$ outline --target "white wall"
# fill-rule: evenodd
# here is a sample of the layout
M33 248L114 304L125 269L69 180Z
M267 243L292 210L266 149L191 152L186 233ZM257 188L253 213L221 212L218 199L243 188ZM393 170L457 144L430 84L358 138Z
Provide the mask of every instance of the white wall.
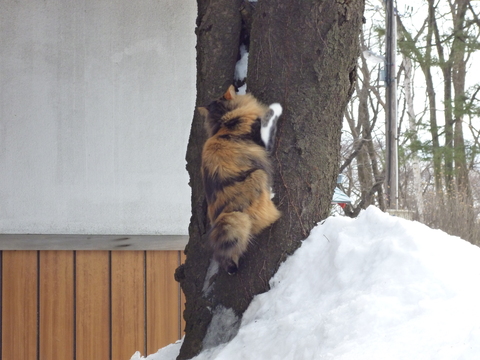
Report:
M190 215L190 190L185 165L185 155L195 100L195 28L196 5L194 1L164 0L44 0L0 0L0 233L137 234L186 234Z

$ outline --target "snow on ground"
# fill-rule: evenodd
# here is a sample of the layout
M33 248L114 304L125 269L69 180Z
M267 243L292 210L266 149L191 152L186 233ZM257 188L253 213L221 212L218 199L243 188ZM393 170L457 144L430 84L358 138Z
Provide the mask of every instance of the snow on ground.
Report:
M244 315L238 335L229 343L204 351L194 359L241 360L250 359L283 360L332 359L338 360L413 359L451 360L456 359L480 359L480 249L462 240L418 223L390 216L373 207L369 207L356 219L332 217L315 227L300 249L284 263L271 281L271 290L254 298ZM174 360L182 343L178 342L148 356L147 360ZM131 360L146 359L136 353Z

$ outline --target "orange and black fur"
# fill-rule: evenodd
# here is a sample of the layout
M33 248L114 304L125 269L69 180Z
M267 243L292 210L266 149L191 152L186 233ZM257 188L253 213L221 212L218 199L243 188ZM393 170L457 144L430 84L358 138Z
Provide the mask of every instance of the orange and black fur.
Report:
M273 104L269 107L262 104L249 94L237 95L232 85L221 98L212 102L207 106L198 108L199 112L205 117L205 125L209 137L204 146L202 156L202 172L207 203L210 226L208 237L214 252L214 258L230 275L237 272L240 258L246 251L251 238L273 223L280 217L280 213L271 200L271 182L272 168L268 153L273 145L277 120L282 110L280 104Z

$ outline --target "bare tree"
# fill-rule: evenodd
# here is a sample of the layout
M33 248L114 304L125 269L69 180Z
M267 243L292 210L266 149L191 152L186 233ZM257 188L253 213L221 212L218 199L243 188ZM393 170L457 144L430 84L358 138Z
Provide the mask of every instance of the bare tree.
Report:
M424 222L424 206L423 204L421 172L420 164L417 147L418 139L416 121L416 116L414 108L412 77L412 66L411 59L405 56L404 56L402 64L405 71L404 76L404 82L405 98L407 106L408 126L409 130L412 153L411 159L412 163L413 179L413 197L415 200L415 205L419 218L419 222Z

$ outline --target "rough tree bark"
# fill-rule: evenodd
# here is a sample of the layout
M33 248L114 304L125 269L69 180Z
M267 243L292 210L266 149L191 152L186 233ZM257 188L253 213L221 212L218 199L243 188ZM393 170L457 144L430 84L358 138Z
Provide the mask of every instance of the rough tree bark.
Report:
M201 151L206 138L202 116L195 110L186 156L188 173L190 177L192 213L189 229L189 235L190 239L185 251L187 257L184 265L177 269L175 276L180 283L186 299L185 310L183 316L186 321L185 339L179 355L179 359L188 359L201 352L203 339L213 314L207 308L212 305L212 301L202 296L202 290L211 255L206 239L207 223L205 198L200 169L201 163ZM238 54L238 44L240 36L242 22L239 10L242 0L197 0L198 12L196 25L197 45L197 90L196 105L201 106L220 96L232 82L236 62Z
M355 67L359 51L358 37L361 29L364 0L300 0L263 0L258 2L253 17L249 55L248 90L265 103L280 102L285 110L278 124L277 142L273 155L275 169L274 182L275 201L283 214L281 219L255 239L240 264L239 272L233 277L221 270L213 276L208 272L211 261L211 253L206 240L207 227L206 208L200 174L200 155L205 137L201 118L195 113L187 153L187 164L192 190L192 216L189 229L190 239L185 252L187 256L185 264L176 270L176 278L180 283L186 297L184 317L186 321L185 338L178 359L189 359L205 348L228 341L236 334L242 315L255 295L268 290L270 279L287 256L294 251L316 223L327 217L338 168L342 117L354 85ZM220 96L233 81L235 60L238 52L241 24L239 1L225 0L198 0L197 39L197 105L203 105ZM215 333L209 323L229 324L226 330Z

